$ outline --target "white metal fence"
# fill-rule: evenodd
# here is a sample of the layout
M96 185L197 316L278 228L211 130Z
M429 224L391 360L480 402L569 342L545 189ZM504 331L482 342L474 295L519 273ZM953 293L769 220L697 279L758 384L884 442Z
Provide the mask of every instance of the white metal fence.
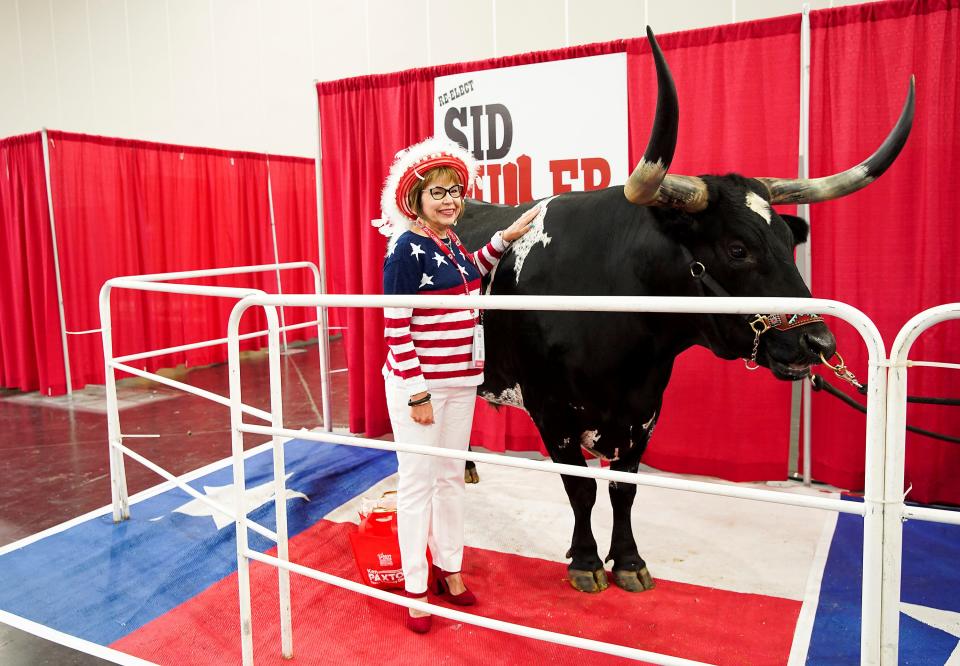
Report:
M284 263L121 277L110 279L101 288L99 299L102 341L105 364L105 379L113 516L115 522L129 517L129 505L124 462L124 454L131 457L194 497L221 511L223 507L198 493L170 473L125 446L123 439L137 437L121 433L117 398L116 369L151 380L204 398L226 406L230 404L228 398L128 365L131 361L220 344L228 342L226 338L204 341L156 350L114 357L110 300L113 289L122 289L240 299L248 295L266 293L257 289L177 284L169 281L220 276L269 272L276 272L278 284L280 270L308 269L312 272L316 294L321 292L322 279L318 267L310 262L288 262ZM289 326L281 330L292 330L314 326L318 326L318 342L324 429L330 429L331 422L329 392L329 352L326 332L328 328L326 309L317 307L317 320ZM244 411L267 421L272 418L267 412L244 406ZM242 334L239 339L262 337L266 331Z
M907 371L909 367L928 366L960 370L960 364L935 361L913 361L908 358L911 347L923 332L941 322L960 319L960 302L938 306L924 311L909 320L898 333L891 349L887 376L888 388L886 411L886 452L884 464L885 482L886 523L884 531L884 574L882 595L883 617L881 663L886 664L898 664L899 615L902 559L903 521L909 519L960 525L960 512L921 507L908 507L904 502L907 395Z
M883 497L883 414L886 386L882 372L885 362L885 351L878 330L866 316L854 308L838 302L814 299L633 297L375 296L271 296L258 294L245 297L233 308L228 325L228 346L234 482L238 489L233 513L236 522L243 664L253 664L252 605L249 577L249 560L259 561L278 567L281 590L281 649L284 657L293 656L287 572L291 571L356 592L451 619L522 636L658 664L673 665L698 663L679 658L542 630L457 611L370 588L355 582L288 562L283 501L277 500L278 556L272 557L250 549L247 542L248 523L239 490L244 482L243 434L248 433L273 436L275 497L284 498L284 475L282 439L287 437L477 461L621 482L700 492L856 514L864 517L863 585L861 650L864 663L879 663L884 506ZM854 326L867 345L869 358L867 407L865 496L863 504L819 497L787 495L773 491L628 473L498 456L438 449L399 442L392 443L362 438L302 432L283 428L276 308L282 306L309 307L372 307L473 308L513 310L562 310L566 311L753 314L759 312L819 313L837 316ZM270 385L273 417L270 427L244 424L240 382L239 325L244 313L251 307L263 307L268 316Z
M419 296L269 295L259 290L172 284L165 280L310 267L319 289L319 275L314 265L297 263L119 278L108 281L101 292L101 314L107 377L109 444L115 521L129 517L123 462L124 455L139 461L190 495L235 518L243 664L253 664L252 618L249 561L258 561L277 567L280 596L281 654L293 656L289 571L381 600L459 621L527 637L657 664L696 664L690 660L528 627L421 602L289 562L286 518L283 440L292 438L485 462L493 464L855 514L864 518L861 664L896 664L899 609L902 519L913 518L960 524L960 517L952 512L905 507L903 500L903 453L907 366L923 364L906 360L910 345L923 330L942 320L960 318L960 304L944 305L916 316L899 334L889 361L877 328L861 311L840 302L816 299L755 298ZM486 454L462 452L341 435L286 429L283 422L280 359L281 331L318 324L325 430L329 430L329 367L326 332L326 312L329 307L385 307L394 307L631 312L750 314L761 312L821 313L845 320L859 332L869 351L864 503L859 503L730 485L574 466ZM163 383L230 407L235 505L230 509L206 498L162 468L125 446L119 424L114 371L118 369ZM113 358L109 298L112 287L239 299L230 316L227 338ZM229 396L219 396L127 365L128 361L225 342L229 345ZM245 484L243 441L245 432L272 437L276 532L247 519L242 501ZM240 339L267 335L271 402L270 412L243 405L241 392ZM281 326L278 307L317 307L317 321L290 327ZM245 311L261 306L267 318L267 330L240 335L239 326ZM277 543L277 557L251 550L247 542L248 528ZM244 413L268 422L268 426L249 424L242 419Z

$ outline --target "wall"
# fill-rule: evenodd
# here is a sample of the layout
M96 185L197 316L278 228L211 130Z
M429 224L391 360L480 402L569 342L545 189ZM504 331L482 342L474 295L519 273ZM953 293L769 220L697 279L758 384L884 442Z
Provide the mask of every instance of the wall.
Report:
M314 80L327 80L641 35L647 22L661 33L800 12L801 0L475 0L469 3L409 0L0 0L0 137L34 131L42 127L120 137L311 157L314 153L316 126ZM812 10L854 2L812 0Z

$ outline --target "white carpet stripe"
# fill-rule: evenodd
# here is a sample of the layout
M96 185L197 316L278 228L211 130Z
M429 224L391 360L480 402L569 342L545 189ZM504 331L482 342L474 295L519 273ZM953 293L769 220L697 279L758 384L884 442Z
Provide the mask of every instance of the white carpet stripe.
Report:
M830 514L823 522L823 528L814 559L810 567L809 576L801 610L798 618L788 663L788 666L805 666L819 599L823 575L830 548L836 527L838 514Z

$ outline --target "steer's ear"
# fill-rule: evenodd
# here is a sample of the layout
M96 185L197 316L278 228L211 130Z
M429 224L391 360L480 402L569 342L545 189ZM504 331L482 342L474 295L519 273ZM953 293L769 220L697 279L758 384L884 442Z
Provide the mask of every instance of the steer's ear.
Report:
M809 224L802 218L797 216L786 214L780 214L780 216L786 223L790 229L794 238L794 245L796 246L807 241L809 230Z

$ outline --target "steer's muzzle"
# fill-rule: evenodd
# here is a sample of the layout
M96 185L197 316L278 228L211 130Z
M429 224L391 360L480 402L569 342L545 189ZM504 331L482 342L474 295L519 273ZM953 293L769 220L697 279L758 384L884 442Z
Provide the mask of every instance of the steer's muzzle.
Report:
M778 379L792 381L802 379L810 374L810 366L821 363L821 358L831 358L836 350L836 341L829 329L822 321L803 325L790 331L771 331L763 336L764 340L762 365L766 365Z
M818 359L821 357L827 358L831 358L836 350L836 342L835 338L826 325L820 324L816 324L805 327L801 329L800 346L806 357L811 360Z

